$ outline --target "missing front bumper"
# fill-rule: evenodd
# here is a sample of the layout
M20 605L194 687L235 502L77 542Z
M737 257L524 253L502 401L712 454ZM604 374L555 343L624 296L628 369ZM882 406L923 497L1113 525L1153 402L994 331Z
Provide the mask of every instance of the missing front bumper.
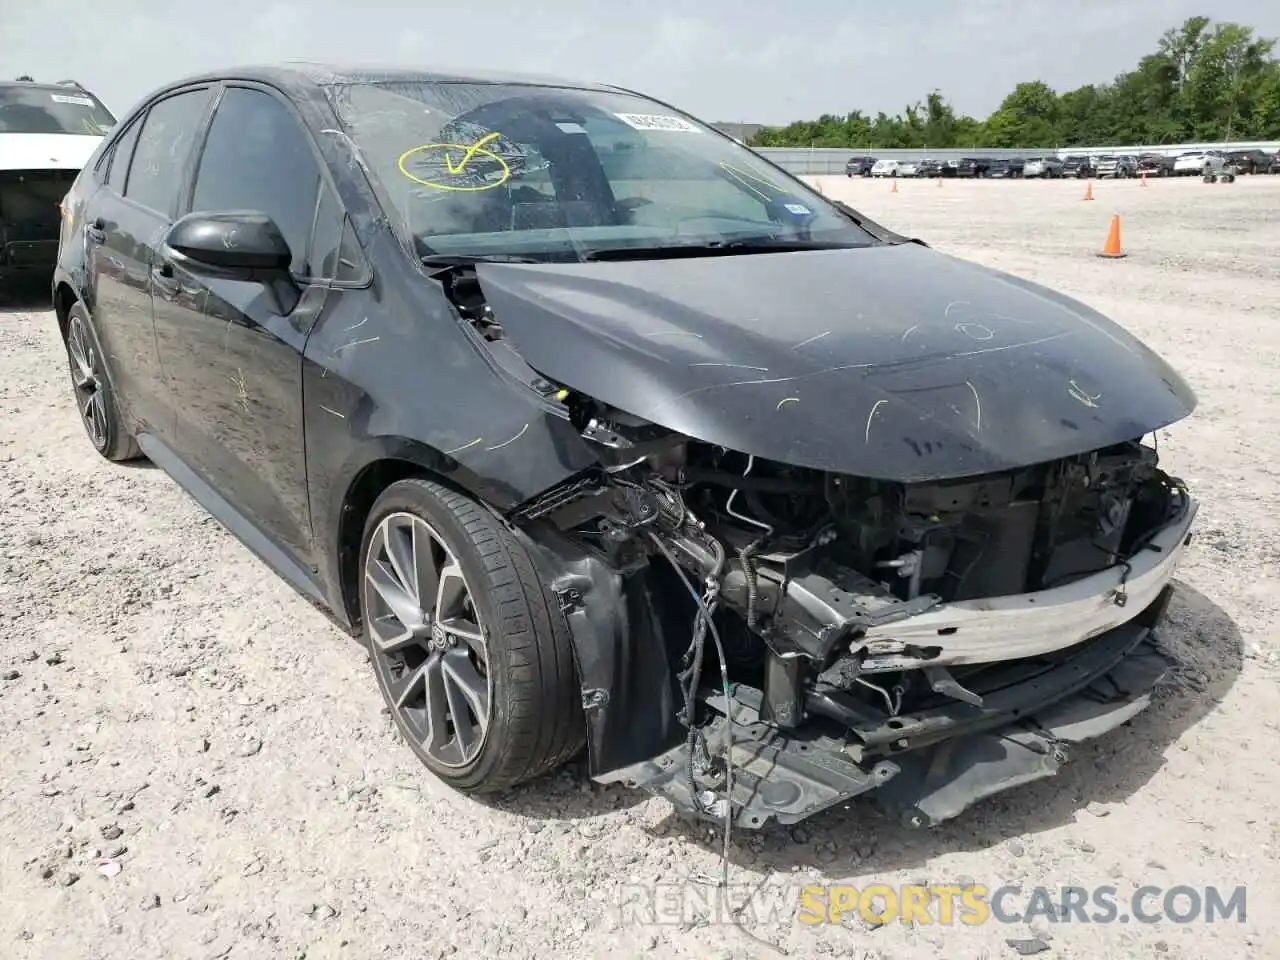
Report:
M1052 775L1069 759L1071 745L1103 735L1129 720L1149 704L1151 693L1174 664L1157 644L1153 625L1168 601L1167 591L1142 616L1089 642L1057 668L1005 689L979 707L956 703L912 714L913 736L890 739L884 731L900 731L895 717L850 739L812 722L786 734L759 719L759 696L752 691L735 692L733 740L733 821L740 828L758 828L771 819L790 824L873 789L885 810L911 827L926 827L950 819L981 799L1014 786ZM659 756L601 776L601 782L627 782L669 799L682 813L714 819L723 816L725 778L720 764L695 765L691 788L689 748L683 744ZM723 696L711 695L704 699L719 715L705 730L710 758L722 757L727 726ZM868 750L867 740L886 745L882 751Z

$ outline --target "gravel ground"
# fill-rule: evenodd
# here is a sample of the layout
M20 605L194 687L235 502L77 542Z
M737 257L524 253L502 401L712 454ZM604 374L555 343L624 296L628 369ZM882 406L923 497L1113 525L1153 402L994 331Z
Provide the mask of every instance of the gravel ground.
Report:
M364 656L154 468L111 466L94 455L73 410L63 352L41 290L0 314L0 728L6 730L0 808L0 958L424 957L772 957L770 942L795 957L964 958L1016 956L1010 938L1048 958L1280 956L1274 904L1280 889L1280 775L1272 758L1280 711L1276 573L1280 549L1280 176L1212 186L1189 180L1096 184L1092 203L1077 182L904 182L896 195L887 183L831 177L822 189L939 248L1053 285L1111 314L1173 361L1200 394L1198 413L1159 437L1164 461L1203 498L1198 537L1183 567L1166 639L1183 663L1152 709L1079 755L1058 777L1006 793L931 833L907 832L861 801L789 829L740 836L732 854L731 883L764 886L754 905L778 894L779 917L721 923L708 887L693 884L684 921L647 924L641 889L718 871L718 841L645 794L588 784L576 767L486 803L455 795L426 774L393 735ZM868 924L848 913L839 925L808 926L795 918L795 884L924 883L1116 886L1121 905L1138 886L1248 887L1248 920L1211 923ZM1122 214L1126 260L1098 260L1111 212Z

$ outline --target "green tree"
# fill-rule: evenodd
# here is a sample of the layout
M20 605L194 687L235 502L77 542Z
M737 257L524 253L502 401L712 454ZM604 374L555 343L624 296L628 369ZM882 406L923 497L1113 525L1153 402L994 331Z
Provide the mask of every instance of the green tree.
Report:
M992 146L1007 147L1036 146L1056 146L1061 138L1058 125L1060 104L1056 93L1042 81L1019 83L987 121L988 138Z
M831 146L855 149L993 146L1016 148L1043 148L1111 144L1161 144L1197 139L1280 138L1280 62L1275 59L1276 40L1257 37L1250 27L1228 22L1214 24L1208 17L1192 17L1161 34L1155 50L1109 83L1092 84L1059 94L1040 81L1020 82L985 121L957 114L940 90L930 92L923 103L912 103L893 117L881 112L871 119L857 110L842 117L831 115L760 131L751 142L759 146Z
M1194 135L1208 139L1230 139L1247 126L1259 87L1276 66L1271 56L1275 40L1255 38L1251 29L1234 23L1217 24L1197 50L1183 85L1183 96L1194 120Z

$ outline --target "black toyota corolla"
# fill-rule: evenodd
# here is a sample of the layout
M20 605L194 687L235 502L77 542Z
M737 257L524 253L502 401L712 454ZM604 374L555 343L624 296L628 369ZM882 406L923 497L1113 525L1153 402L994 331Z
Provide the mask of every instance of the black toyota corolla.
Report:
M148 456L294 587L368 645L377 682L413 752L439 777L465 792L494 791L529 779L585 750L592 778L643 785L688 812L748 827L797 820L869 789L909 824L935 824L995 790L1054 772L1073 743L1112 729L1141 709L1169 664L1156 632L1197 507L1182 483L1161 470L1146 436L1192 412L1196 398L1176 372L1116 324L1054 291L935 251L836 203L680 109L621 88L536 78L291 66L244 69L186 79L153 93L127 115L86 166L66 200L54 296L77 408L93 446L110 461Z

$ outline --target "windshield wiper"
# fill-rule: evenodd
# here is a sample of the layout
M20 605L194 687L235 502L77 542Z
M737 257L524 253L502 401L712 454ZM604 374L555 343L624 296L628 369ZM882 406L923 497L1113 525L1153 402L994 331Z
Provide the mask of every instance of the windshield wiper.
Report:
M585 253L583 259L589 261L602 261L691 256L744 254L766 252L793 252L815 250L854 248L865 245L843 241L811 240L773 237L756 237L732 240L679 244L665 244L608 248Z
M537 258L506 254L460 255L429 254L420 259L425 266L436 267L469 266L478 263L542 263L546 261Z

